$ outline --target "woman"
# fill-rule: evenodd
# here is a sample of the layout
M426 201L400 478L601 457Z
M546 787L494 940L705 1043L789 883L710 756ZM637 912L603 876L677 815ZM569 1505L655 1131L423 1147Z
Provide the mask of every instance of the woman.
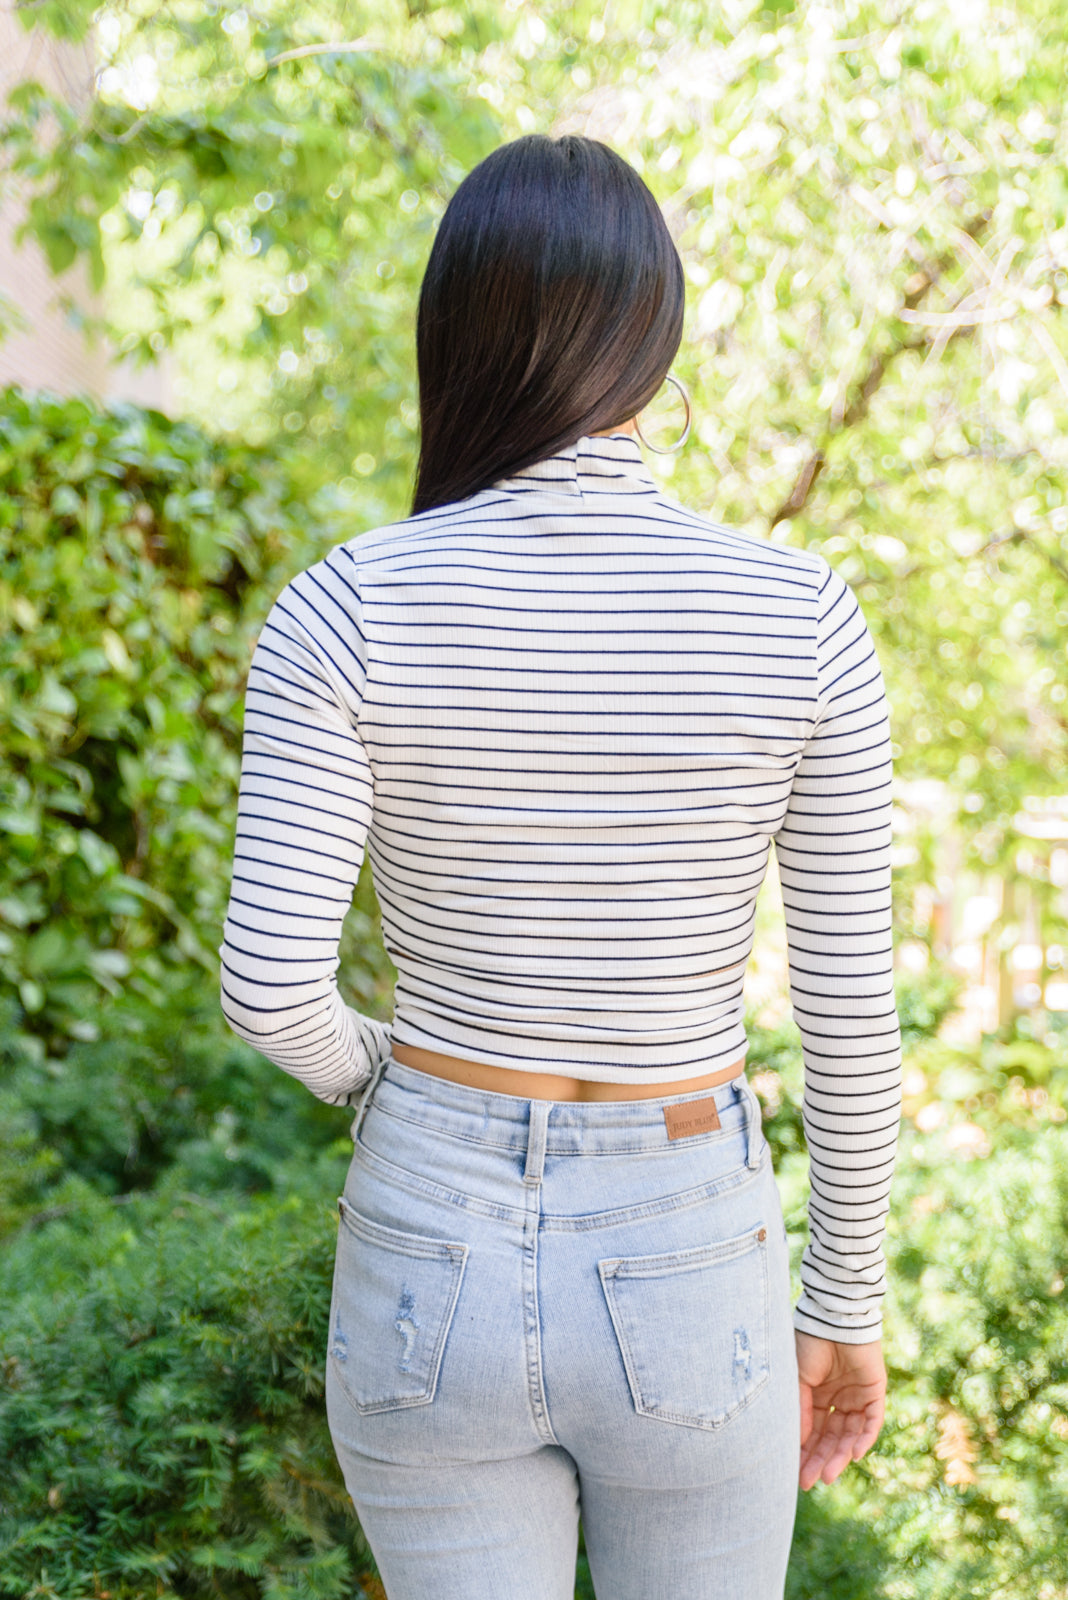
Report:
M595 1588L602 1600L769 1600L781 1594L799 1481L831 1481L877 1437L886 1382L880 1350L881 1245L898 1118L900 1050L890 951L890 741L880 668L857 601L821 556L721 529L662 495L642 463L635 420L661 387L682 337L683 269L653 197L627 163L595 140L530 136L498 149L463 181L442 219L420 294L417 337L423 440L412 516L342 545L287 586L266 622L250 671L234 886L224 945L223 1006L233 1028L328 1103L358 1106L340 1221L327 1361L327 1411L339 1463L391 1600L563 1600L573 1589L579 1511ZM793 1002L805 1053L804 1117L812 1165L810 1236L792 1328L785 1228L757 1100L744 1075L743 977L772 838L786 903ZM398 980L391 1027L358 1016L336 991L337 943L366 843Z

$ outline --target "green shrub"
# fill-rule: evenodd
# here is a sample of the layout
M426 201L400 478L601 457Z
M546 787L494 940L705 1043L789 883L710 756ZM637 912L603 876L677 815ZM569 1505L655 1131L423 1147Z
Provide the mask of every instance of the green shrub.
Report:
M1068 1303L1064 1277L1068 1251L1068 1137L1062 1124L1023 1128L1002 1125L991 1137L992 1153L962 1158L954 1149L951 1129L918 1140L906 1133L891 1228L890 1252L893 1269L887 1344L893 1403L886 1437L853 1491L867 1478L866 1504L884 1509L896 1566L925 1573L913 1592L922 1600L974 1595L987 1600L1049 1600L1068 1584L1068 1547L1063 1536L1065 1493L1068 1488Z
M116 1600L207 1594L289 1600L352 1596L354 1573L368 1561L324 1424L322 1354L325 1348L335 1225L330 1201L292 1194L243 1205L205 1200L171 1186L117 1208L82 1184L76 1211L9 1244L5 1261L0 1448L5 1464L5 1492L0 1513L0 1593L72 1599L109 1593Z
M10 1028L14 1006L0 1007L0 1068L5 1086L0 1093L0 1234L66 1202L56 1197L73 1177L105 1197L152 1188L179 1167L185 1187L205 1196L287 1191L297 1182L308 1194L319 1173L317 1158L345 1132L349 1114L325 1105L228 1031L213 991L195 979L171 993L165 1010L134 997L117 1002L100 1021L103 1037L96 1042L75 1042L63 1059L43 1058Z
M1068 1487L1068 1309L1064 1277L1068 1246L1068 1137L1059 1125L1025 1135L1008 1126L990 1155L961 1158L942 1133L904 1141L888 1240L890 1271L886 1339L889 1397L886 1425L875 1449L831 1488L820 1486L801 1498L789 1595L796 1600L819 1594L834 1600L873 1596L878 1600L1059 1600L1068 1582L1068 1548L1063 1537L1065 1492Z
M252 644L272 599L292 573L354 530L338 521L326 495L310 503L281 467L256 450L211 440L196 428L129 405L107 409L10 388L0 393L0 712L5 728L0 761L0 984L22 1007L21 1024L57 1055L71 1039L96 1037L99 1000L131 989L162 1003L169 971L199 968L212 989L228 883L239 756L241 700ZM371 935L371 906L366 896L351 928L356 939ZM375 961L363 970L364 987L375 988Z
M1068 1546L1061 1535L1068 1478L1068 1125L1068 1032L1023 1018L1001 1035L987 1035L974 1047L955 1046L935 1035L953 1007L957 983L937 971L897 983L906 1055L907 1110L936 1109L942 1123L923 1135L904 1121L887 1238L889 1280L886 1335L889 1399L886 1425L875 1450L834 1485L800 1496L788 1600L940 1600L974 1595L985 1600L1059 1600L1068 1589ZM771 1030L749 1023L751 1074L762 1098L796 1266L804 1238L808 1170L800 1119L801 1057L797 1032L789 1022Z

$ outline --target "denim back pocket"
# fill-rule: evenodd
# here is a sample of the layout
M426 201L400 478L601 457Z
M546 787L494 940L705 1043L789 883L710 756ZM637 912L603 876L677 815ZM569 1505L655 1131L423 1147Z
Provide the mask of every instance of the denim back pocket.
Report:
M605 1259L597 1264L636 1412L665 1421L710 1430L723 1426L761 1391L769 1377L767 1229L759 1226L733 1239L666 1254Z
M343 1196L338 1198L340 1221L334 1277L328 1355L340 1385L359 1413L372 1413L429 1403L434 1398L445 1345L458 1298L468 1254L468 1245L434 1239L390 1228L362 1217Z

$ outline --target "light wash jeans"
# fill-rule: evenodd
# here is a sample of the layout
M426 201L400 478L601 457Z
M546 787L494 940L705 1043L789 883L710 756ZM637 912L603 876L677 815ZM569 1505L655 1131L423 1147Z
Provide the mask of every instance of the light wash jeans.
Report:
M580 1513L597 1600L780 1600L796 1509L799 1456L799 1397L784 1224L758 1101L744 1077L712 1090L634 1101L580 1103L525 1099L475 1090L415 1071L390 1059L353 1125L355 1148L342 1197L327 1354L326 1415L345 1480L390 1600L572 1600ZM669 1140L663 1106L715 1097L721 1127Z

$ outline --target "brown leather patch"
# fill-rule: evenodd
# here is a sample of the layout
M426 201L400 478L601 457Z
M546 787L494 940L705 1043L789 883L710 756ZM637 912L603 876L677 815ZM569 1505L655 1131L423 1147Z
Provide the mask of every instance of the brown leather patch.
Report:
M669 1140L714 1131L721 1126L715 1099L710 1097L703 1099L668 1105L663 1110Z

